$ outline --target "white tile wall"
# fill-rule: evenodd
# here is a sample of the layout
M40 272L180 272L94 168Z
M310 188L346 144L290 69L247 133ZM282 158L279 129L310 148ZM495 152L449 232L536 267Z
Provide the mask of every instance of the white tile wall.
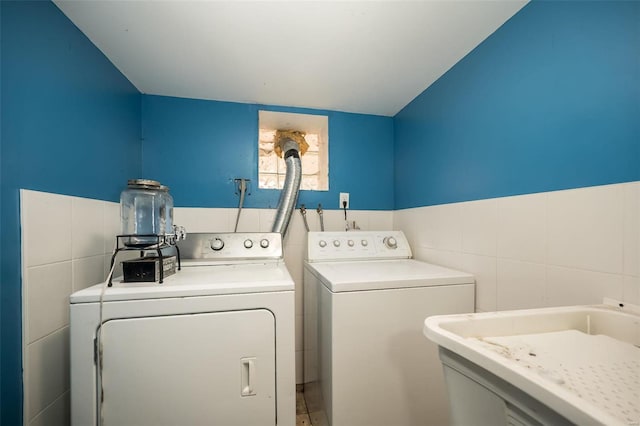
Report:
M497 225L498 217L497 212L498 204L496 199L489 199L477 201L461 203L461 215L462 251L465 253L488 256L496 256L497 244Z
M636 305L640 305L640 277L636 276L624 276L623 285L623 300Z
M591 303L601 303L604 296L636 304L640 302L640 181L622 184L610 185L409 209L394 212L394 228L402 230L408 235L416 258L471 272L477 277L476 310L487 311Z
M75 259L72 262L72 291L74 292L85 288L97 283L104 281L107 275L106 269L109 269L111 254L103 254L99 255Z
M22 267L23 289L23 319L24 411L25 425L69 425L69 296L72 292L103 281L106 277L104 265L109 263L115 239L120 227L119 204L95 200L27 190L21 190Z
M611 185L584 189L552 192L547 194L547 260L550 264L618 274L622 274L623 264L623 235L624 185Z
M104 221L105 210L103 201L73 197L72 200L72 258L76 259L88 256L103 255L105 247L104 227L105 219Z
M473 271L476 281L476 306L481 306L483 310L492 311L497 309L497 262L495 257L475 255L476 254L461 254L461 264L447 263L441 263L438 256L432 257L428 257L431 262L441 264L448 267L455 268L467 271Z
M447 251L462 252L462 233L463 225L462 214L463 206L461 202L456 204L440 205L425 209L421 209L420 214L415 217L422 223L417 229L418 235L414 237L418 246Z
M608 297L617 300L623 300L623 285L624 277L621 275L597 272L581 269L577 269L553 266L549 265L547 268L547 306L558 306L578 304L593 304L602 302L603 297Z
M206 232L215 229L231 231L235 223L235 217L233 223L231 223L230 213L230 209L204 208L176 208L174 211L174 223L186 227L187 231L195 233L200 232Z
M624 239L623 254L623 268L625 276L640 276L640 219L640 183L623 185L624 190L623 195L624 199L623 220Z
M68 426L70 423L70 392L65 392L62 396L55 400L49 407L34 418L30 424L30 426Z
M49 406L70 389L69 376L69 330L67 326L29 345L24 366L30 373L25 383L25 396L29 403L26 413L28 419L33 419L38 415L45 412Z
M72 204L72 197L29 191L21 191L22 243L24 264L28 266L35 266L70 260L72 256L72 218L71 214Z
M544 264L525 262L514 260L499 258L497 260L497 310L538 308L545 306L545 294L546 272Z
M72 291L72 265L71 261L67 261L38 266L29 267L24 281L26 300L25 306L27 314L25 318L27 326L25 340L30 344L68 325L69 321L68 297Z
M517 197L509 197L497 199L498 205L497 248L497 256L502 258L541 263L545 263L546 257L546 194L531 194Z

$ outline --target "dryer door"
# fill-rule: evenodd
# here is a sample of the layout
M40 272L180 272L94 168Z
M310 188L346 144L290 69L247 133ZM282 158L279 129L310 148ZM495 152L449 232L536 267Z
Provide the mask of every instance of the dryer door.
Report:
M276 425L275 398L275 318L269 310L254 310L109 320L102 326L102 388L103 392L102 417L104 426L139 425Z

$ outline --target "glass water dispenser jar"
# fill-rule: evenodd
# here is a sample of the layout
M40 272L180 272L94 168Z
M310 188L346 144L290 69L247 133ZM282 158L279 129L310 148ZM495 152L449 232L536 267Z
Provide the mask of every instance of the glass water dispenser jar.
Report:
M133 179L128 181L128 187L122 191L120 200L121 212L122 234L128 236L124 240L125 245L131 247L142 247L157 243L159 235L164 235L166 231L166 217L162 218L166 213L166 198L163 194L169 191L162 191L160 183L154 180L142 179Z
M174 235L173 222L173 212L174 202L172 197L167 186L162 185L160 186L161 202L161 210L162 210L160 219L161 221L161 231L166 235Z

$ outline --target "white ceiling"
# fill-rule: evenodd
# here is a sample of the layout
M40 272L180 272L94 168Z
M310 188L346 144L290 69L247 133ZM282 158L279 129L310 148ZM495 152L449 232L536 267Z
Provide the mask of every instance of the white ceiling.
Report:
M173 1L54 0L57 5L142 93L180 97L313 108L393 116L526 4L527 0L353 1Z

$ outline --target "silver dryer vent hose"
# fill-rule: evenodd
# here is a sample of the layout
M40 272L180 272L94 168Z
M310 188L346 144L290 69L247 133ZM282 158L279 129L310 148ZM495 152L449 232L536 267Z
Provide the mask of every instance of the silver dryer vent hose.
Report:
M302 172L301 163L298 146L294 141L288 141L284 145L286 149L284 156L285 160L286 170L285 182L281 193L273 226L271 231L281 233L284 238L294 209L297 201Z

